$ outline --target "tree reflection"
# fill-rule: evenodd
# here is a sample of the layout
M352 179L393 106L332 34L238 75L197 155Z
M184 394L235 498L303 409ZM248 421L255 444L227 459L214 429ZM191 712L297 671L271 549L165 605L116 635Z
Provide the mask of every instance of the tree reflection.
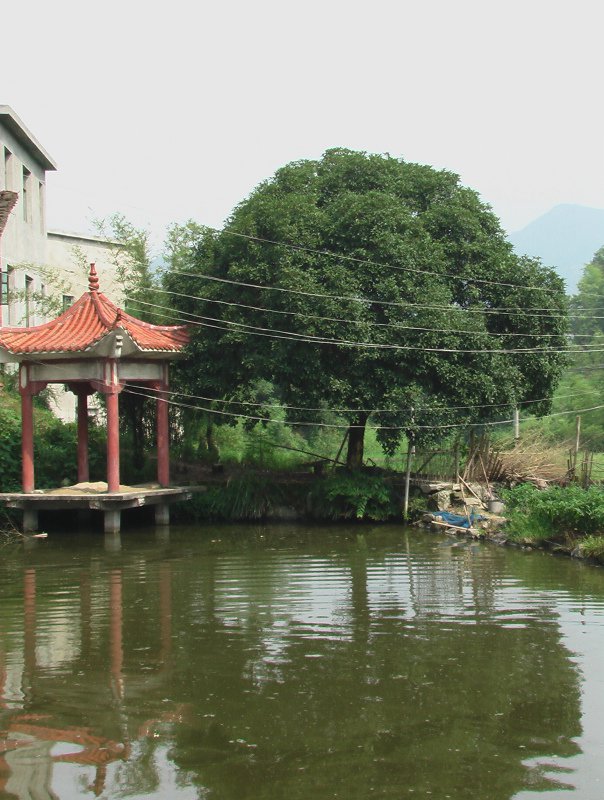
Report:
M469 789L482 800L509 798L525 787L553 787L529 761L545 756L575 754L580 726L579 674L561 639L557 617L545 592L511 603L509 581L503 580L507 554L451 545L423 547L377 529L363 536L325 530L296 539L267 535L242 545L242 535L144 547L125 543L120 553L65 556L62 570L28 563L19 574L20 596L6 588L5 614L0 622L1 689L0 726L0 795L54 797L53 771L59 762L86 776L90 794L166 796L166 774L175 786L193 783L201 796L227 798L392 797L414 794L465 799Z
M398 797L405 786L440 797L466 797L470 783L480 798L508 798L527 785L551 785L523 764L529 758L544 755L568 756L578 751L573 739L580 733L580 704L577 670L561 641L556 618L545 603L535 603L520 622L501 622L494 612L501 577L495 563L473 558L469 552L438 551L438 564L409 566L399 556L394 578L402 590L387 603L374 602L380 589L373 586L367 571L385 558L368 553L362 543L349 549L347 564L350 586L346 599L332 614L350 619L347 629L334 629L329 636L312 636L290 618L287 624L299 634L288 637L278 668L258 686L242 668L249 650L257 651L258 643L254 630L232 632L219 620L198 630L185 678L192 696L203 698L208 724L200 714L196 730L179 730L175 761L196 773L200 785L222 797L331 797L335 791L349 797L368 797L371 790ZM258 650L258 661L267 656Z

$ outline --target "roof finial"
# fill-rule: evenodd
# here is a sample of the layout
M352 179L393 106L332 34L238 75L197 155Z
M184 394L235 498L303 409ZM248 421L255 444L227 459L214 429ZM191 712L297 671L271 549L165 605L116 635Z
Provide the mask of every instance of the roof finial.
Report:
M91 262L90 266L89 281L89 291L92 292L98 291L99 287L99 281L97 276L95 264Z

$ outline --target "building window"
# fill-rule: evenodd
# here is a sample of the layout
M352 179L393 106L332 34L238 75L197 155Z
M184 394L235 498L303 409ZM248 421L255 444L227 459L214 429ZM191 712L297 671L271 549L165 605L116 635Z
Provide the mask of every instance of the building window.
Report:
M40 230L44 235L45 229L45 188L43 183L39 181L38 186L38 191L39 213Z
M8 268L0 273L1 278L0 283L0 294L1 302L2 306L8 306L9 302L9 268Z
M34 282L32 277L26 275L25 278L25 323L26 327L30 326L32 315L32 304L33 284Z
M4 148L4 159L5 181L5 189L12 189L12 155L10 151L6 148Z
M62 308L63 312L73 305L74 300L74 296L64 294L62 297Z
M23 166L22 185L22 199L23 219L26 223L30 221L29 196L28 196L30 177L31 173Z

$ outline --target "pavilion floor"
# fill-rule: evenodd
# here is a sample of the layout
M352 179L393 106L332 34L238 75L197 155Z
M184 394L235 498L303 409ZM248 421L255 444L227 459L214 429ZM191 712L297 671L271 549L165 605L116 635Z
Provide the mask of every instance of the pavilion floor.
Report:
M119 491L108 493L106 481L79 483L75 485L25 493L20 492L0 493L0 502L10 508L23 510L23 532L32 532L38 530L38 511L91 510L104 512L105 533L119 532L121 524L121 511L128 509L155 506L156 524L169 525L169 504L190 499L194 492L206 491L204 486L178 486L165 488L156 483L143 484L134 486L120 485Z

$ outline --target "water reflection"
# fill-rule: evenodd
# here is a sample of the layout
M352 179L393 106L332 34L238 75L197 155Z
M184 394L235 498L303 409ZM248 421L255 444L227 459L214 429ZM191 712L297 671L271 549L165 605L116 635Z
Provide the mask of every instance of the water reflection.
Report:
M2 614L0 629L0 797L71 799L88 795L164 797L270 798L401 796L432 793L434 797L466 798L469 785L480 798L509 798L522 790L545 790L573 780L559 771L580 752L581 717L578 664L561 639L560 616L553 587L537 586L547 571L525 578L527 560L497 549L459 546L426 537L403 538L398 530L379 529L359 536L355 531L256 531L174 532L170 541L124 536L121 550L108 552L101 541L78 548L64 539L44 550L16 554L0 567ZM544 760L558 759L554 771L543 768Z
M15 602L2 633L0 684L1 709L0 714L0 796L40 799L77 796L86 791L98 796L107 789L107 765L122 762L121 782L126 778L135 787L141 782L137 773L144 766L145 782L157 787L161 781L148 772L151 750L145 741L157 738L162 725L181 722L185 709L167 701L156 715L151 717L131 706L136 694L144 695L153 682L148 675L124 674L124 626L123 567L115 567L94 576L94 568L80 570L78 586L52 582L46 593L37 586L37 572L46 573L42 568L25 568L23 574L22 637L18 636L18 611ZM171 565L163 562L159 569L158 591L159 605L159 635L157 664L150 672L167 680L166 669L170 662L171 639ZM53 785L57 765L64 764L91 767L94 773L80 776L64 794ZM78 794L71 793L77 783Z

